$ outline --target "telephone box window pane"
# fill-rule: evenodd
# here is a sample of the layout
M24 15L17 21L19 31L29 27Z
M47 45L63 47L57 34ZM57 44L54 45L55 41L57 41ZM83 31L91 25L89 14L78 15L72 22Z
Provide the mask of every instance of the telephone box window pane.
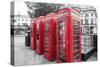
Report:
M80 25L79 21L75 20L74 21L73 26L73 30L74 36L73 34L74 40L74 47L75 45L74 50L75 50L74 55L75 59L74 57L74 61L78 61L79 59L79 51L78 50L80 49L79 46L78 46L80 41L79 40L79 36L80 28L79 24Z
M58 35L59 39L58 45L59 49L59 55L60 53L59 58L61 61L61 62L65 62L66 51L65 53L66 49L66 23L64 19L60 19L62 20L58 21L58 33L59 37Z

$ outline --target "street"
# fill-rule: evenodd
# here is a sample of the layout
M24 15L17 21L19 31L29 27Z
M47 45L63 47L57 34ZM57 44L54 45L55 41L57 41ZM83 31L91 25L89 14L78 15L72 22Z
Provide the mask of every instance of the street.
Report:
M36 52L29 47L26 47L25 44L25 36L23 35L15 35L14 37L14 41L15 53L14 51L15 55L14 54L15 58L15 66L29 65L40 64L49 64L56 63L56 61L51 62L44 58L43 55L39 55L36 53L34 53ZM87 61L96 61L97 60L96 55L95 56L96 52L95 54L91 56Z

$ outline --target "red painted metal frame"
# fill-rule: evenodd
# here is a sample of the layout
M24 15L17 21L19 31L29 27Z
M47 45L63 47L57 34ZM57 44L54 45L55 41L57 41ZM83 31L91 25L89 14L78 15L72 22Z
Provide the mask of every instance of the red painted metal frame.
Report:
M58 25L60 19L64 20L65 22L66 27L64 27L68 30L65 31L65 54L66 52L65 57L63 62L75 62L75 61L74 57L75 59L74 52L75 52L74 47L75 47L74 40L74 36L73 38L74 35L73 30L74 32L73 27L74 29L73 23L74 25L74 20L76 20L76 18L77 18L80 23L80 19L76 17L79 16L80 14L78 10L71 9L69 8L65 8L63 9L57 12L59 13L57 13L58 17L57 15L58 19L57 17L58 23L55 25L57 25L56 28L57 42L56 41L57 45L57 55L56 59L57 63L58 63L62 62L60 58L58 57L60 57L60 53L59 52L60 48L58 47L59 45L59 36L58 32L59 34ZM80 29L79 34L79 39L78 37L79 41L78 47L79 49L79 57L78 61L81 61L81 28L80 30L81 27L79 27L79 31ZM76 15L76 16L72 14L75 13ZM60 15L63 14L65 15L61 15L63 16ZM67 13L65 14L63 13ZM78 25L80 26L80 24Z
M35 39L37 38L33 38L36 36L33 35L37 32L34 32L37 30L33 27L36 27L34 26L36 23L36 18L34 18L30 26L30 46L34 51L36 48L36 40Z
M46 20L44 25L44 35L46 36L44 37L44 57L47 58L49 61L52 61L56 59L56 22L58 21L56 20L56 14L54 13L49 14L46 16ZM46 29L47 28L47 24L49 24L48 33ZM48 37L48 39L46 37ZM48 35L47 34L48 34ZM49 40L48 40L49 39Z
M31 43L31 48L34 50L36 50L36 22L37 18L35 18L34 17L33 22L31 25L31 41L30 39Z
M45 17L44 16L40 16L38 19L38 21L36 21L36 51L38 54L43 54L44 52L44 27ZM37 29L38 26L40 28ZM37 39L38 39L38 40L37 41Z

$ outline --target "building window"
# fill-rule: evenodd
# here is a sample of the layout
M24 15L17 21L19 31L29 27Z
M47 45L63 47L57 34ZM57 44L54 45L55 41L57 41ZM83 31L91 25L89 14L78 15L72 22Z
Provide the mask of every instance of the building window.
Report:
M91 16L93 16L93 13L91 13Z
M28 21L27 18L26 21Z
M17 20L20 21L20 19Z
M83 19L81 19L81 24L83 24Z
M24 21L24 19L21 20Z
M93 18L91 18L91 24L93 24Z
M88 14L86 14L85 23L87 26L88 22Z

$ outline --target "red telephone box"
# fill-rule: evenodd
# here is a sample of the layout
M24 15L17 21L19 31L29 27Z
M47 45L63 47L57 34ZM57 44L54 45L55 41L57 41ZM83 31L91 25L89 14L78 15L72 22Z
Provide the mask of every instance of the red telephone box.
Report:
M81 61L81 34L80 19L80 12L78 10L69 8L66 8L62 9L57 12L57 15L58 19L57 17L58 22L56 28L57 42L56 41L57 45L57 56L56 60L58 63L63 62L76 62Z
M46 18L44 26L44 57L51 61L55 60L56 58L56 22L57 22L56 18L56 14L54 13L50 13L52 14L48 14L46 17Z
M31 43L30 47L34 50L36 50L36 22L37 18L34 18L33 21L30 26L30 37L31 35L30 39Z
M38 20L36 22L36 52L39 54L43 54L44 50L44 23L45 19L44 21L45 17L43 16L39 16L41 17L37 18Z

